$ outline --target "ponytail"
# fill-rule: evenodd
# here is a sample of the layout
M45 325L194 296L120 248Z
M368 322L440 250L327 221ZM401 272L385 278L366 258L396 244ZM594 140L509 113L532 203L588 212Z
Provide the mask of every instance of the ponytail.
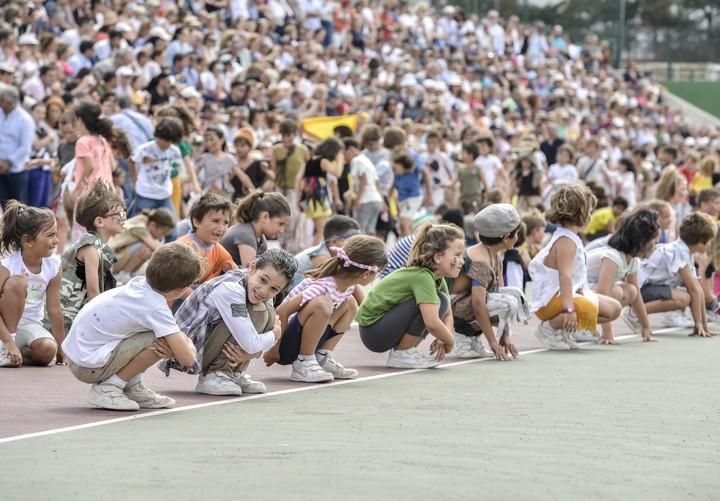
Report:
M41 231L52 226L55 222L55 216L49 209L32 207L23 204L15 200L10 200L6 205L0 227L0 254L11 252L21 249L22 236L27 236L31 239L35 239Z
M407 266L430 268L431 270L435 268L434 256L438 253L442 253L446 251L452 242L459 239L464 241L465 236L462 230L454 225L450 224L433 224L429 222L422 225L418 232L407 262Z
M384 242L378 238L366 235L356 235L349 238L342 248L330 248L338 254L316 268L306 272L304 277L316 279L332 276L360 275L367 272L378 273L387 265L387 251Z
M262 212L267 212L270 218L277 217L290 216L291 210L288 202L282 194L275 192L265 193L259 189L240 200L237 206L235 216L236 221L240 223L250 223L257 220L260 216Z
M102 111L99 104L95 102L86 100L80 102L76 107L74 111L76 117L82 121L89 133L101 136L109 142L112 142L112 133L113 125L110 119L101 118Z

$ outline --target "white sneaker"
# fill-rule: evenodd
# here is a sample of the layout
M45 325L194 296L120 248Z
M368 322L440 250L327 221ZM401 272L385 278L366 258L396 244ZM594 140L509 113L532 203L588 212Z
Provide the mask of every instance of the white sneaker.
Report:
M160 395L143 385L142 381L135 384L127 386L124 391L126 397L138 403L139 407L143 409L158 409L171 407L175 404L175 400L166 396Z
M0 367L9 368L15 368L19 367L19 365L11 360L7 351L1 351L0 354Z
M720 316L717 311L714 311L706 310L707 319L708 323L720 323Z
M295 360L292 365L291 380L301 382L317 383L326 382L330 382L334 380L333 374L323 369L319 364L315 358L310 358L305 360Z
M203 394L223 396L241 396L243 392L242 388L233 381L233 377L225 373L219 371L199 376L195 391Z
M359 377L359 372L354 369L345 367L334 359L332 355L322 357L317 355L320 367L327 372L333 375L334 379L353 379Z
M560 331L560 335L563 341L568 347L570 350L574 350L579 349L579 346L573 337L573 333L564 330Z
M684 314L684 310L677 310L668 312L664 315L663 324L665 327L686 328L690 327L694 327L694 320L686 315Z
M455 346L452 354L458 358L467 359L479 358L481 355L475 349L474 342L477 337L473 337L457 333L455 333Z
M573 340L576 342L581 342L594 343L598 342L598 338L595 334L588 330L580 330L572 333L571 338Z
M482 341L482 336L471 337L471 344L474 351L478 354L479 358L489 358L494 357L494 353L486 349Z
M398 350L392 349L389 353L388 359L386 365L392 368L419 369L435 368L440 363L433 358L421 353L417 348L414 347L406 350Z
M132 411L138 411L140 407L138 403L128 398L124 393L123 389L117 386L110 384L93 384L88 399L89 403L97 407L111 410Z
M535 332L536 337L547 349L552 350L564 351L571 350L561 334L553 329L546 321L542 321L538 326Z
M234 383L242 389L243 394L262 394L268 392L265 384L259 381L253 380L251 376L245 372L239 371L241 372L234 372L232 379Z
M633 309L628 306L623 309L621 316L622 319L629 328L633 333L638 333L642 331L642 326L638 318Z

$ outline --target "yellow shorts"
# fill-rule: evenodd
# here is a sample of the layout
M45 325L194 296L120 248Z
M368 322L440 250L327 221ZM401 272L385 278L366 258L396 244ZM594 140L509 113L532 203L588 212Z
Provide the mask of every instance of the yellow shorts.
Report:
M305 216L309 219L316 219L325 217L326 218L332 216L333 212L329 205L329 201L325 201L321 202L314 200L308 200L306 203L305 212Z
M598 308L595 302L588 298L582 295L576 294L573 298L573 307L575 308L577 319L577 330L588 330L594 333L597 329ZM555 295L547 305L539 309L536 314L539 319L545 321L550 320L561 314L564 308L564 304L560 295Z

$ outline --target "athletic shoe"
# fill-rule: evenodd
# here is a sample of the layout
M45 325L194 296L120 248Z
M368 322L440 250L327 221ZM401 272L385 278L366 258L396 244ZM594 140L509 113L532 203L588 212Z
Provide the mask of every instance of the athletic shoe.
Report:
M292 365L291 380L299 382L317 383L326 382L330 382L334 380L333 374L323 369L314 357L302 361L300 360L295 360Z
M387 367L395 368L414 369L426 369L435 367L440 364L437 360L421 353L417 348L414 347L406 350L398 350L392 349L389 354L387 362Z
M19 367L19 365L11 360L8 352L3 351L1 352L0 353L0 367L9 368L15 368Z
M124 391L125 396L138 404L141 409L158 409L171 407L175 404L175 400L169 397L157 394L142 384L142 381L135 384L127 386Z
M638 333L642 331L642 326L638 318L633 309L629 307L625 307L622 312L621 317L624 322L628 326L632 333Z
M195 391L203 394L223 396L241 396L243 392L242 388L233 381L233 377L231 375L219 371L199 376Z
M572 333L571 338L576 342L582 342L595 343L598 341L598 337L595 334L588 330L580 330Z
M467 359L479 358L482 355L475 350L474 342L479 336L472 337L457 333L455 333L455 346L452 354L458 358Z
M136 411L140 409L139 404L126 396L122 388L111 384L94 384L91 388L88 400L90 404L96 407L112 410L129 411Z
M663 324L666 327L685 328L694 327L695 323L692 317L688 317L684 312L684 310L677 310L668 312L664 315Z
M561 334L553 329L546 321L542 321L538 326L535 332L536 337L547 349L552 350L564 351L571 350Z
M238 372L234 372L232 379L234 383L242 389L243 394L262 394L268 392L265 384L259 381L253 380L251 376L245 372L240 371Z
M561 330L560 334L563 341L568 347L571 350L575 350L580 348L573 336L575 334L564 330Z
M345 367L334 359L332 355L321 357L319 357L319 364L322 369L333 375L334 379L353 379L358 377L359 373L357 370Z
M707 319L708 323L720 323L720 316L717 311L706 310Z
M479 358L489 358L494 357L494 353L486 349L482 342L482 336L476 336L471 338L471 345L473 350L478 354Z

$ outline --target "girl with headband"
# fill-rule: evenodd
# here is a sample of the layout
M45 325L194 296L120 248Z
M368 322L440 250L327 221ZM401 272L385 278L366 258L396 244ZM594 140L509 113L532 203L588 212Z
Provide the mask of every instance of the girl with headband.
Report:
M380 239L364 235L357 235L348 239L343 248L330 248L336 255L317 268L307 272L303 281L293 289L276 311L281 323L282 336L276 345L263 356L267 366L274 364L292 365L291 380L303 382L327 382L337 379L350 379L359 376L356 370L344 367L334 359L333 351L353 321L364 294L361 287L370 284L387 263L386 247Z

